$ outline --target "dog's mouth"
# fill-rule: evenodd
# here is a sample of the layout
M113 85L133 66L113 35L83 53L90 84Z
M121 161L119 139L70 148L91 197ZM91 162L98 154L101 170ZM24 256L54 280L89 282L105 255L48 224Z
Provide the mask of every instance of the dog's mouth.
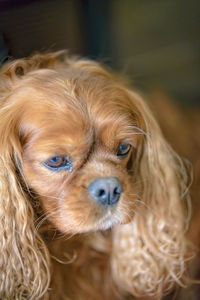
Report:
M129 199L127 194L124 189L121 193L119 201L111 205L98 202L93 199L83 196L79 198L76 197L70 198L65 195L67 197L61 199L58 208L48 215L49 220L56 228L62 232L73 234L78 233L83 233L97 231L101 230L103 231L113 227L117 225L129 223L132 219L134 214L134 199ZM46 201L42 201L46 204L51 203L51 197L49 200L47 197ZM46 206L46 212L48 213L50 210Z
M134 213L130 214L124 212L122 213L118 206L114 207L107 207L107 211L105 211L103 215L97 219L94 223L94 229L92 230L106 230L115 226L116 225L128 224L132 220Z
M107 212L96 222L96 226L94 226L100 230L106 230L113 227L113 226L121 223L121 219L116 216L113 208L108 208Z

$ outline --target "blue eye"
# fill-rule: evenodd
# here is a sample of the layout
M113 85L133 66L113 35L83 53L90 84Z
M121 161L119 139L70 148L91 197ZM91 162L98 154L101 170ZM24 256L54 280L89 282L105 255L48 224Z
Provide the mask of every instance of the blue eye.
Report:
M44 166L54 171L69 170L67 171L72 172L73 167L71 159L68 156L64 155L59 155L52 157L43 163Z
M129 152L131 148L131 145L130 144L122 143L118 146L117 153L116 152L117 156L122 158L128 155Z
M55 163L57 163L59 161L59 157L52 157L54 158L50 159L50 162Z

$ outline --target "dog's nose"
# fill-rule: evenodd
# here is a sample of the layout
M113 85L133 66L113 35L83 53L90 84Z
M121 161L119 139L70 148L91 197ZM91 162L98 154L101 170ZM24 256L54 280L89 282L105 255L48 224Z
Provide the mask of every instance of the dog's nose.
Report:
M104 205L113 205L118 202L119 199L122 192L122 185L119 179L115 177L100 177L91 182L88 187L88 191L90 196L101 204Z

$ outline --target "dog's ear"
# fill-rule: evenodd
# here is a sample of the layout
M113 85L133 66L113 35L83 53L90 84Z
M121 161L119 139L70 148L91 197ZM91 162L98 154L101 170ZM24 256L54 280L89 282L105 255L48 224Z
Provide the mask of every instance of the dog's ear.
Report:
M39 299L44 294L48 287L49 283L49 256L44 243L39 236L34 226L34 214L28 198L20 182L19 176L21 161L21 154L22 154L18 129L18 115L15 107L15 103L9 103L5 97L0 109L0 199L0 288L0 299Z
M189 178L188 171L185 164L166 142L155 119L147 106L141 98L133 92L127 91L129 99L132 104L132 109L138 120L138 127L140 127L143 140L138 149L134 163L134 175L133 182L136 182L138 193L137 208L136 213L131 223L119 226L114 229L113 244L112 267L114 279L118 286L123 290L137 296L154 295L160 296L171 289L175 284L184 285L186 281L186 261L192 258L192 252L186 237L186 231L188 226L190 215L190 202L188 193L188 184Z

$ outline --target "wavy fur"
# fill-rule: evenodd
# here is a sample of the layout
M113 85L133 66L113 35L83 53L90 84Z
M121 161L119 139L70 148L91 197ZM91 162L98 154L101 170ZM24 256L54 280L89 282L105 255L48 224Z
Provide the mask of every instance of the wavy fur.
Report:
M0 230L0 299L123 299L130 297L152 296L159 299L177 284L184 287L187 283L186 267L193 254L186 236L190 218L190 201L188 193L188 172L185 164L166 142L152 114L142 98L96 62L68 57L64 51L54 53L38 54L30 58L17 60L6 64L2 69L0 75ZM124 190L117 207L110 215L91 202L85 191L88 185L95 177L116 176L123 182ZM73 175L52 174L37 162L45 158L52 147L69 140L69 131L72 147L71 151L78 161ZM119 162L110 149L116 148L117 142L127 140L134 147L130 158ZM58 137L58 130L54 134L52 123L59 127L62 136ZM43 139L38 138L42 131ZM73 152L75 146L77 153Z

